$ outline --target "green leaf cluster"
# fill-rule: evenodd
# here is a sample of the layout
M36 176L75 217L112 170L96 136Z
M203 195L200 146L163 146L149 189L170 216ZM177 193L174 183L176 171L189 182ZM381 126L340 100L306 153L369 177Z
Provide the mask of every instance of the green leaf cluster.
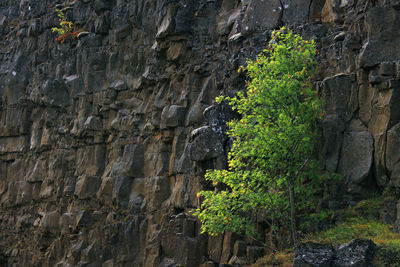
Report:
M242 118L229 122L228 136L234 140L228 156L228 168L224 170L208 170L205 177L215 185L222 184L225 190L203 191L197 195L202 201L200 207L193 213L202 221L202 231L214 235L228 231L243 233L256 237L254 221L264 213L274 230L278 224L288 224L290 206L289 189L292 185L296 201L295 208L297 212L312 208L310 200L321 183L321 177L317 174L318 164L310 158L317 135L315 123L317 119L325 115L321 110L321 102L315 89L310 81L317 65L315 57L318 53L314 40L306 41L290 30L282 28L273 32L268 47L253 61L248 61L246 67L240 67L238 71L245 71L250 79L246 84L246 91L241 91L234 97L217 97L218 102L226 101Z
M52 28L52 32L58 33L60 35L64 35L72 31L73 27L73 23L69 21L66 20L65 15L62 10L58 9L54 10L58 13L57 15L59 18L59 23L60 27L54 27Z
M55 40L55 41L59 41L62 43L64 43L67 37L71 36L74 34L73 29L74 29L74 25L73 22L67 20L63 11L59 9L56 9L57 15L59 18L59 27L54 27L50 30L53 30L51 31L58 34L58 36Z

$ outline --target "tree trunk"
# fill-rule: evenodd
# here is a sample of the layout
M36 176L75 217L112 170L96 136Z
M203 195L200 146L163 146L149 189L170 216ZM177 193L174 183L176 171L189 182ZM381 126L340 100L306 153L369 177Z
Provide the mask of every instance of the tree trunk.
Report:
M294 186L292 182L291 182L289 186L290 207L291 223L291 231L293 244L296 245L297 243L297 238L296 219L295 205L294 190Z

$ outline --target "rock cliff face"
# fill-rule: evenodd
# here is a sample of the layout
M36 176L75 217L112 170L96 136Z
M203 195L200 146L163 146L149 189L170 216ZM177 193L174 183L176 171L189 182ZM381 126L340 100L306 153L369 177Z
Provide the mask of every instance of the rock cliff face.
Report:
M0 263L15 266L171 266L178 264L185 266L211 266L215 263L253 262L264 250L231 234L213 238L199 234L199 223L187 213L199 204L195 193L208 186L203 177L206 169L225 167L229 142L224 135L225 123L235 116L226 106L213 104L215 96L222 94L233 94L244 87L245 76L235 71L248 58L253 58L265 47L272 29L288 23L306 37L316 39L321 53L317 85L326 102L327 116L321 123L324 134L318 151L325 170L341 172L347 184L346 192L337 189L338 199L365 197L378 186L400 186L400 4L397 0L310 0L169 0L0 0ZM68 20L87 32L63 44L55 43L51 28L59 25L54 8L64 8ZM395 220L397 212L390 211Z

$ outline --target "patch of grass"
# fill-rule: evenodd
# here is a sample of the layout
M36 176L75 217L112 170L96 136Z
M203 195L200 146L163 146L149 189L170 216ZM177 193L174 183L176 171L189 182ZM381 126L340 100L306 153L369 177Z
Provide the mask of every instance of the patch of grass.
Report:
M354 208L354 212L360 216L366 218L379 218L379 212L380 210L383 206L382 200L379 198L375 198L373 199L369 199L363 200L358 202Z
M306 236L302 241L310 241L320 243L331 243L336 245L346 243L354 239L359 238L364 238L373 240L378 245L390 247L395 248L400 252L400 234L394 233L391 230L392 226L390 225L383 224L376 220L367 219L362 217L355 217L348 220L332 228L322 232L316 233L312 233Z
M338 210L338 214L341 214L343 219L347 220L351 219L355 217L361 217L367 219L371 219L378 220L380 215L379 216L379 212L383 206L383 203L382 199L378 198L373 198L371 199L367 199L359 201L355 206L339 211Z
M291 267L293 266L294 256L294 252L292 251L286 250L288 251L282 251L274 253L269 254L264 257L259 259L257 262L250 266L251 267L263 267L267 266L270 267L274 266L285 267Z

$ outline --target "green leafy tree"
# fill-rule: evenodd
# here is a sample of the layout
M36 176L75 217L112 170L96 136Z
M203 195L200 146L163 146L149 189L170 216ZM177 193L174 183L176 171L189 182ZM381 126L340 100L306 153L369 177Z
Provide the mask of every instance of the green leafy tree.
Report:
M278 221L286 223L292 234L292 240L296 244L296 213L310 208L310 200L320 182L318 174L318 165L311 159L315 138L315 121L326 114L321 113L319 98L310 81L316 66L315 58L318 53L313 40L308 41L288 30L282 28L273 32L268 48L253 61L247 61L247 67L241 67L238 71L247 71L250 81L246 83L247 91L238 93L236 97L218 97L217 102L225 101L241 115L241 119L229 122L228 136L233 139L233 144L228 156L228 170L208 170L205 177L220 189L199 192L198 196L202 201L201 205L194 213L202 221L202 231L213 235L227 231L243 233L256 237L254 220L260 213L267 214L272 228L276 227Z

